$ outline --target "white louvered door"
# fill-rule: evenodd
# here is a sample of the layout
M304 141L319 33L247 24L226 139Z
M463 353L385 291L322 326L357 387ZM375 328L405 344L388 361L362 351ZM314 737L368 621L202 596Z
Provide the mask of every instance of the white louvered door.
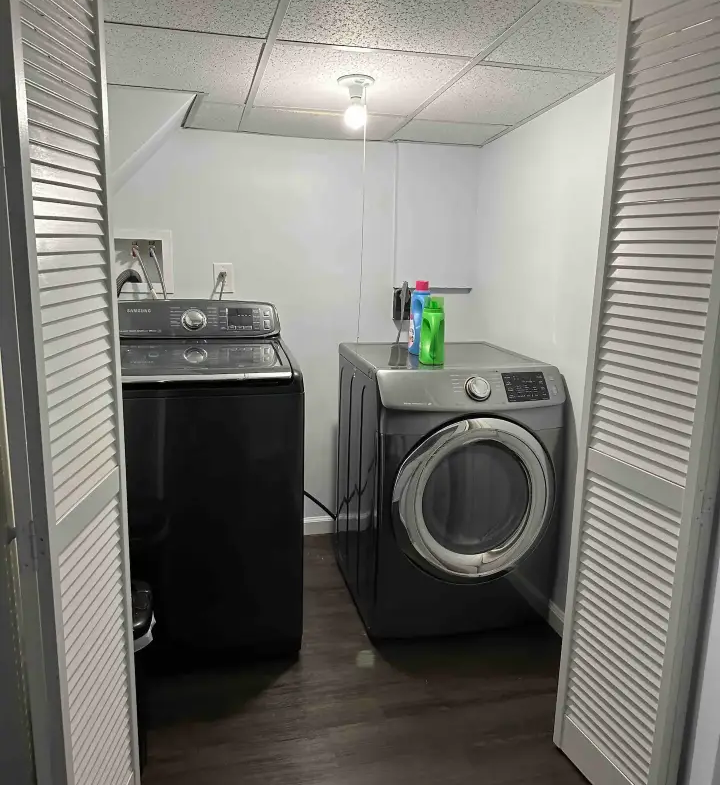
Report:
M718 367L717 344L720 273L718 266L718 229L720 213L720 4L700 0L634 0L625 6L620 62L616 79L613 127L591 341L574 518L574 530L554 741L595 785L629 783L645 785L676 782L693 659L703 575L718 479L717 448Z
M107 196L107 110L105 93L102 12L96 0L0 0L0 94L10 222L11 264L2 270L3 332L0 336L7 407L12 479L22 573L23 635L28 663L28 682L39 785L139 785L121 405L113 270Z

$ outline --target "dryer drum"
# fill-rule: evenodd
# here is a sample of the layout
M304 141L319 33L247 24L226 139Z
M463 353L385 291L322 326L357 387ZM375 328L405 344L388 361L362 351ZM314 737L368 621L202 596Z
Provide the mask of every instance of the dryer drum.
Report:
M409 554L415 562L450 576L483 579L509 571L539 542L551 517L554 497L554 476L550 460L539 441L528 431L515 423L492 417L465 419L446 426L427 437L409 455L399 470L393 492L393 521L396 526L402 526L411 544Z

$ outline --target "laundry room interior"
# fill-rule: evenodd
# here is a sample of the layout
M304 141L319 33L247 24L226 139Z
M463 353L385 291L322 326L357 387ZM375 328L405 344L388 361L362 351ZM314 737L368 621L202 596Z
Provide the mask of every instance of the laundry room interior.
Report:
M350 516L343 535L351 539L367 525L367 498L343 506L337 472L347 470L338 446L338 346L345 342L407 344L408 323L400 324L393 299L404 282L429 281L431 291L444 296L447 342L487 342L558 367L568 389L563 422L565 465L557 484L560 534L552 540L559 554L542 553L554 570L550 598L540 610L555 633L562 634L577 446L577 426L583 395L610 130L619 12L617 4L511 2L484 4L290 2L213 3L201 10L175 3L137 4L117 0L107 5L106 26L113 224L119 265L138 268L128 243L163 236L171 240L171 298L218 298L217 265L232 265L224 299L273 302L279 316L283 337L301 367L305 391L305 489L329 510L305 498L306 586L332 552L333 513ZM367 74L375 83L363 88L367 126L350 130L342 115L352 99L338 79L348 74ZM448 643L443 681L483 641ZM545 740L553 777L576 781L550 753L550 713L531 743ZM428 625L425 634L481 629L472 617L457 628ZM541 635L537 644L545 658L559 657L559 642ZM131 284L125 297L147 298L142 284ZM383 657L368 643L356 657ZM378 777L399 782L392 763ZM510 608L494 627L513 626ZM370 684L361 700L382 701ZM447 767L451 747L433 765ZM275 36L263 48L253 36ZM451 493L468 494L461 479ZM480 505L459 514L482 515ZM402 744L391 760L404 760Z
M58 566L67 621L67 701L77 785L266 785L453 784L540 785L710 785L720 774L717 706L720 608L709 474L720 466L702 429L700 400L710 434L717 373L710 368L720 289L713 276L720 209L720 6L705 0L284 0L23 0L17 12L27 82L26 105L42 319L49 405L73 392L50 424L58 519L77 514L92 484L116 469L120 533L70 540ZM105 64L106 100L100 111L96 92L92 57ZM98 587L95 599L82 599L81 568ZM132 621L127 652L111 642ZM73 339L60 332L63 319L72 319ZM78 665L73 647L94 653ZM110 277L97 260L107 250ZM96 152L104 133L108 157Z

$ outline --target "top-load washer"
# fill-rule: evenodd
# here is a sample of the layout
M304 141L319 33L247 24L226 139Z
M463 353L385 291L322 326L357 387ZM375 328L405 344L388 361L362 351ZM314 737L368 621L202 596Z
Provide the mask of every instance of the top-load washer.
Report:
M369 633L376 638L448 634L514 625L539 612L546 615L556 567L557 504L562 467L564 387L558 368L485 343L448 343L444 367L423 366L401 346L389 344L344 344L340 346L340 398L335 549L340 568Z
M301 370L281 337L277 310L268 302L177 300L120 301L119 314L127 482L132 574L152 585L157 622L153 652L192 656L249 651L263 653L291 653L299 650L302 633L302 584L304 398Z

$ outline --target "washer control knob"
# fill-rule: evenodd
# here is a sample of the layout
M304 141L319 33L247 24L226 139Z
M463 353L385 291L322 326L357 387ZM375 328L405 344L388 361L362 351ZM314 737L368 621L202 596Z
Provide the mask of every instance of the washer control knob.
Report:
M202 364L207 358L207 353L204 349L197 347L189 347L184 353L184 357L187 362L194 365Z
M483 377L476 376L468 379L465 386L468 396L477 401L485 401L490 397L491 389L489 382Z
M181 318L181 321L184 328L191 331L196 331L206 326L207 322L207 317L201 310L194 308L190 308L184 312Z

